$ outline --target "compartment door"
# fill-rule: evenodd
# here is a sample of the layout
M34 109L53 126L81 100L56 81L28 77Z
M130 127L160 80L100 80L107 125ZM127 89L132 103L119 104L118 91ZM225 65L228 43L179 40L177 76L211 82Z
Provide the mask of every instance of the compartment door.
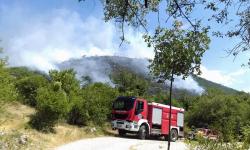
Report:
M158 108L153 108L152 123L153 124L161 125L162 123L162 109Z
M183 127L184 125L184 114L182 113L177 113L177 126L179 127Z

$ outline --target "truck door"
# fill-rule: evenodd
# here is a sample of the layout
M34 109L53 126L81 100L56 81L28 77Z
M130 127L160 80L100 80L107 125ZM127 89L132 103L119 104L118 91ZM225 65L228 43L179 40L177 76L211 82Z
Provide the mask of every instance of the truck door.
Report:
M147 113L145 107L145 102L140 100L137 100L136 105L135 113L136 121L139 121L141 119L147 119Z

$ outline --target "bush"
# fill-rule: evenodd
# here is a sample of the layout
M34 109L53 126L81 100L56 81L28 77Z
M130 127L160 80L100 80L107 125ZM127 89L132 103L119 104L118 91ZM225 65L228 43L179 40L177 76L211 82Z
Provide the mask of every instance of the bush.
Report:
M186 120L189 126L194 126L199 128L202 127L208 127L214 129L220 133L220 137L224 142L228 142L232 141L237 140L242 133L240 129L244 126L249 119L249 112L250 106L246 99L242 99L240 95L226 95L215 91L211 91L199 97L197 97L196 101L192 104L191 108L186 112Z
M69 116L69 122L75 124L82 125L86 125L89 123L93 123L97 125L101 125L107 120L111 113L112 106L112 102L118 95L118 91L115 89L106 84L99 83L95 83L87 86L83 88L80 94L81 94L81 98L76 98L73 102L73 103Z
M16 84L17 89L22 100L24 104L27 104L31 106L36 106L37 101L36 100L37 92L38 88L43 87L47 85L48 85L48 80L43 77L44 76L38 75L31 75L33 76L26 77L22 79L19 80Z
M62 118L67 114L69 105L66 96L65 92L59 88L54 88L58 86L58 84L54 84L47 87L43 87L38 89L37 94L37 113L33 116L32 117L30 122L31 126L35 128L36 129L47 132L49 131L53 131L53 127L57 121L58 119Z
M67 117L68 123L77 125L81 125L85 124L86 120L87 119L82 119L87 117L82 117L84 116L82 109L86 109L84 108L85 100L84 101L78 92L78 94L74 93L71 93L70 96L70 110Z
M14 78L11 76L9 74L6 69L0 66L0 100L1 102L5 102L12 101L17 99L17 93L14 82Z
M243 144L244 142L243 146L245 149L249 149L250 147L250 125L247 125L241 129L243 129Z
M54 70L50 70L49 73L50 77L53 83L54 82L61 82L62 85L61 86L63 90L68 94L66 95L70 95L72 93L77 93L80 89L80 83L76 78L76 73L73 69L70 69L61 71Z
M131 96L131 95L136 96L142 96L146 95L147 92L149 87L149 82L146 78L141 75L136 74L129 70L122 67L121 67L114 69L110 76L112 81L115 85L116 89L117 87L118 89L121 94Z
M7 58L6 57L2 57L2 49L0 46L0 111L1 111L3 106L6 102L13 101L17 99L17 92L14 83L14 79L9 73L6 68L7 60Z

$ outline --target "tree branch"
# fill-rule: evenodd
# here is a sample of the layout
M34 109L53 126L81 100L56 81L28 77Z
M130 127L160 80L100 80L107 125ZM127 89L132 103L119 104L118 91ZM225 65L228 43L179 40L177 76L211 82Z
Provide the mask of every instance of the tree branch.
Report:
M182 10L180 6L177 1L178 0L174 0L175 3L180 12L184 17L196 31L196 27L191 21L185 14Z
M146 32L148 32L147 28L145 26L141 20L138 16L137 14L133 9L129 2L128 1L128 6L129 6L131 10L134 14L142 27L143 27Z
M148 0L145 0L145 8L148 8Z
M125 6L122 17L121 29L122 31L121 44L120 42L119 46L120 48L125 39L124 30L124 26L125 18L127 11L128 4L128 0L125 0Z

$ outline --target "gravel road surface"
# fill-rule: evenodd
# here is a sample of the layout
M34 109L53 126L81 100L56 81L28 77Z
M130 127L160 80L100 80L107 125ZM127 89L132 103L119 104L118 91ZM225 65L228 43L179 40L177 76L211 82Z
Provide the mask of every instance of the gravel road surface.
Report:
M159 140L142 140L125 137L124 138L118 137L99 137L97 138L85 139L77 141L65 145L59 146L61 147L56 148L56 150L162 150L167 149L167 141ZM187 148L184 143L185 142L179 141L175 142L171 142L171 150L187 150Z

